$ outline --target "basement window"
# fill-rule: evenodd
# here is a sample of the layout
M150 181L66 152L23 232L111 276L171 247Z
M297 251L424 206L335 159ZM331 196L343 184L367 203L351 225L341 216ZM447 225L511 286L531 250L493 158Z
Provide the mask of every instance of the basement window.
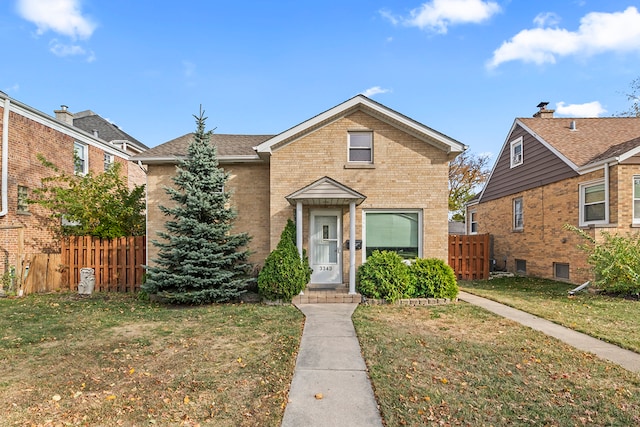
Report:
M567 263L553 263L554 274L554 278L564 280L569 280L569 264Z
M515 261L516 273L522 275L526 275L526 260L520 259L515 259Z

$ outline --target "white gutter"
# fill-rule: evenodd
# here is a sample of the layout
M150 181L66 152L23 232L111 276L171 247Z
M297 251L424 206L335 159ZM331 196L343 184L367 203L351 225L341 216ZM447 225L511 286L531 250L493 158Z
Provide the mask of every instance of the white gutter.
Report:
M0 217L4 217L8 212L8 149L9 117L10 100L9 97L4 98L3 115L3 122L2 145L2 163L1 204Z

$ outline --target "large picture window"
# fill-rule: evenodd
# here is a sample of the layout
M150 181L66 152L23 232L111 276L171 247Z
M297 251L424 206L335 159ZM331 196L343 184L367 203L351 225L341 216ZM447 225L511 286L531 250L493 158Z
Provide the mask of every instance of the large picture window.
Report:
M411 259L422 256L421 249L421 242L422 216L420 211L366 211L364 214L364 253L366 257L370 256L375 250L381 250L394 251L405 259Z
M601 223L606 223L607 217L607 203L605 195L605 185L603 180L598 182L586 183L580 185L580 225L585 225Z

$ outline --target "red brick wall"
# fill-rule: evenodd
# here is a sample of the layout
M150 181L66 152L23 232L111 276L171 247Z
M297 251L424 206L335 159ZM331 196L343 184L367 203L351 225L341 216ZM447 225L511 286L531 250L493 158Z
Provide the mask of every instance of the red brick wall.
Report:
M28 118L12 111L9 115L8 148L8 214L0 218L0 274L4 273L10 265L20 268L19 252L24 255L59 251L59 244L50 231L48 225L51 221L50 212L36 205L29 205L29 213L18 213L17 208L18 186L26 186L32 196L32 190L41 186L41 178L55 174L50 169L43 166L37 157L40 153L49 161L68 173L73 173L73 162L74 138L71 136ZM100 172L104 170L104 152L97 147L89 146L89 166L91 171ZM122 158L116 158L116 161L124 163L123 173L126 178L128 172L129 162ZM3 130L3 108L0 106L0 136Z

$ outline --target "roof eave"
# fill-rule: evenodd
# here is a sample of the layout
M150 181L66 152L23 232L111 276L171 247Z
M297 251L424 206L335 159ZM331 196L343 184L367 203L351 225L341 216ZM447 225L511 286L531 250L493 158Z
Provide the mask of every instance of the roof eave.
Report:
M159 157L161 156L147 157L137 156L132 160L138 161L144 164L176 164L186 159L186 156L167 156ZM261 162L262 160L258 155L234 155L232 156L218 156L219 163L250 163Z

